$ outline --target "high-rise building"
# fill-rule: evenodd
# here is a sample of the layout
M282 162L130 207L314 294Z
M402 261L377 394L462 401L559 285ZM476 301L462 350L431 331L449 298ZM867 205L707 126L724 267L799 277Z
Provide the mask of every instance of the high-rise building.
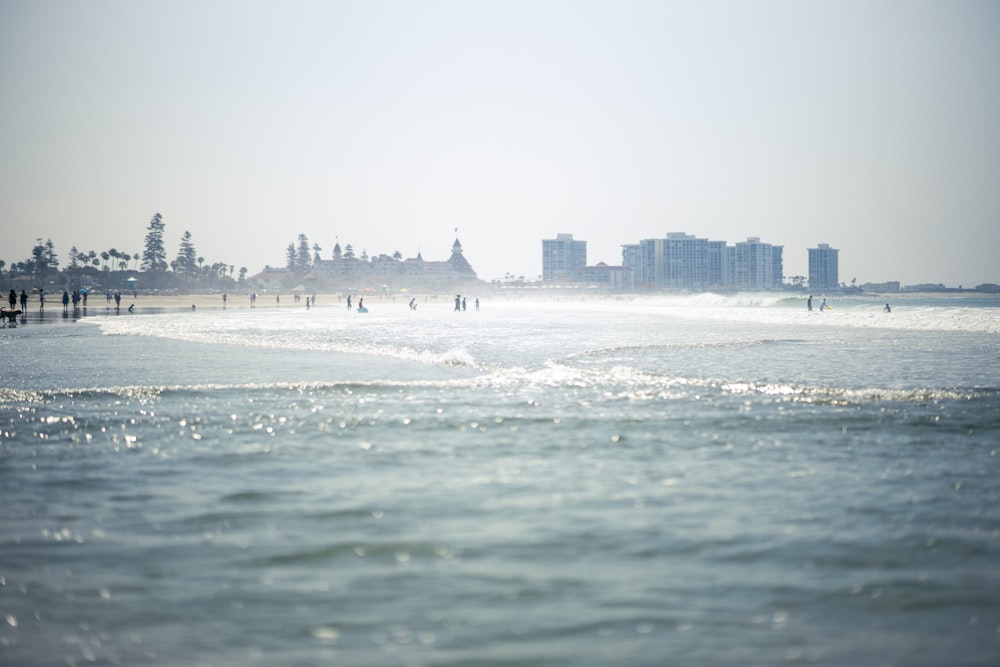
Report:
M726 241L709 241L707 245L707 283L709 287L728 287L730 281L729 276L729 265L727 247Z
M829 289L836 289L839 285L839 250L832 248L826 243L820 243L817 248L808 248L808 278L809 288L814 291Z
M781 288L783 280L782 247L760 242L759 237L748 237L747 242L739 242L728 249L730 273L728 279L729 286L741 290L768 290Z
M543 239L542 244L543 257L542 276L544 282L574 281L582 270L586 267L586 241L574 240L572 234L559 233L555 239Z
M645 284L645 280L641 274L641 244L627 244L621 246L622 252L622 266L630 270L632 274L634 284Z
M638 268L634 267L636 284L647 287L678 289L703 289L709 285L708 272L708 240L683 233L676 232L659 239L645 239L639 242L638 261ZM623 251L623 259L628 267L633 251L630 246L624 246Z

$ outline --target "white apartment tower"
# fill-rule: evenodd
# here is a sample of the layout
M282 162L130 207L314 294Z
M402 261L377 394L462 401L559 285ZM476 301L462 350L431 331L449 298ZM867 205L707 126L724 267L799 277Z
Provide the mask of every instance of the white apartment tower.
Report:
M544 282L559 282L574 281L586 266L586 241L574 240L572 234L559 233L555 239L542 239L543 249L542 277Z
M817 248L808 248L808 278L809 288L814 291L820 291L830 289L835 289L839 287L839 269L838 262L839 250L832 248L826 243L820 243Z

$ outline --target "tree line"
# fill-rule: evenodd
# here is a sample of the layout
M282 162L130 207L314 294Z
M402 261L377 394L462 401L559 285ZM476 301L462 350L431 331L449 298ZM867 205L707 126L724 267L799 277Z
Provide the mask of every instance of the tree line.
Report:
M322 261L321 253L322 249L320 245L315 243L310 246L308 238L305 234L300 233L295 242L289 243L286 249L286 268L297 275L302 276L308 273L318 262ZM367 251L362 249L360 255L356 255L351 244L347 244L341 252L335 248L332 259L337 260L343 259L350 260L356 259L362 262L370 261ZM397 250L391 256L379 255L378 259L390 259L399 262L402 258L401 252Z
M134 278L142 288L165 289L175 288L194 289L219 289L232 288L245 283L248 268L240 267L237 282L235 265L223 262L206 263L205 258L198 254L190 231L183 232L175 260L169 262L164 237L165 225L162 215L158 211L148 223L142 252L123 252L114 247L104 251L80 250L74 245L68 252L66 265L60 270L60 261L51 238L43 242L39 237L28 258L8 265L4 260L0 260L0 279L4 278L11 284L18 283L41 287L55 283L64 289L89 286L94 287L120 289L129 287L128 278Z

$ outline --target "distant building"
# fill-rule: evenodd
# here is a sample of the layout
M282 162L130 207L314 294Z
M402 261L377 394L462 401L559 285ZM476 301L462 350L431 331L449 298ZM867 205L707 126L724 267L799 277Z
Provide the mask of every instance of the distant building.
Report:
M690 290L723 289L760 290L781 289L783 281L782 247L760 242L759 238L752 237L745 241L729 247L725 241L711 241L684 233L669 233L662 239L642 239L638 244L622 245L622 265L632 270L635 287L650 289L677 289Z
M719 287L724 288L729 286L730 280L730 265L728 249L726 241L708 241L707 248L706 279L709 287Z
M820 243L817 248L808 248L808 278L809 288L814 291L818 291L838 288L840 284L838 260L839 250L832 248L827 243Z
M569 282L579 280L581 271L586 267L586 241L574 240L572 234L559 233L555 239L543 239L542 244L542 277L544 282Z
M378 287L438 290L477 281L476 273L464 256L461 242L455 238L449 259L442 261L425 261L419 251L415 258L399 259L398 252L395 257L383 254L367 259L362 252L362 258L355 256L349 245L344 251L338 242L334 247L332 260L317 259L310 274L303 278L304 282L317 284L326 288L349 290L365 287Z
M708 271L708 240L699 238L683 233L668 233L664 238L640 240L637 253L633 246L623 246L623 263L634 271L636 286L648 288L691 289L704 289L709 284Z
M624 266L610 266L600 261L597 265L584 267L579 273L578 280L593 285L606 286L611 292L631 292L634 287L632 270Z
M886 281L888 282L876 283L863 283L862 288L865 292L884 293L897 293L901 291L901 285L900 281Z
M729 273L727 282L730 287L740 290L760 290L781 289L783 281L783 268L782 253L783 247L761 242L758 237L749 237L746 242L739 242L727 249L728 257Z
M644 278L640 275L641 261L641 248L640 244L627 244L621 246L622 254L622 267L629 269L632 275L633 286L644 283Z

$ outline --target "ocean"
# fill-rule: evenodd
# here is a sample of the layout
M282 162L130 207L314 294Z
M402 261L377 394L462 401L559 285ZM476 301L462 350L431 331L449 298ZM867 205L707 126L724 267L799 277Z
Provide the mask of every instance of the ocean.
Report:
M638 298L468 299L468 311L454 313L451 301L366 298L367 315L332 300L315 306L120 313L91 307L89 317L0 328L0 502L0 663L7 665L534 665L927 665L998 665L1000 654L1000 298L893 297L891 314L875 298L831 297L832 310L807 312L804 297L708 294Z

